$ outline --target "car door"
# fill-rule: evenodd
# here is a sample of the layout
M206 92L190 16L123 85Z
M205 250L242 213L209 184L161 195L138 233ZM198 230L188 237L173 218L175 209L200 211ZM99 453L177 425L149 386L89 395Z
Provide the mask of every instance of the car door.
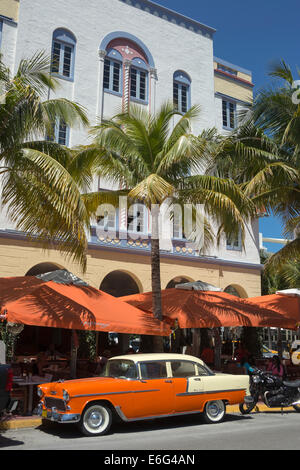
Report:
M203 387L202 379L198 374L197 364L191 361L182 359L184 360L177 360L171 361L172 378L173 378L175 397L175 413L198 411L201 408Z
M168 377L166 361L160 360L154 361L144 361L139 364L141 379L135 382L134 386L135 390L133 409L133 414L130 418L136 418L162 416L174 413L174 388L172 378Z

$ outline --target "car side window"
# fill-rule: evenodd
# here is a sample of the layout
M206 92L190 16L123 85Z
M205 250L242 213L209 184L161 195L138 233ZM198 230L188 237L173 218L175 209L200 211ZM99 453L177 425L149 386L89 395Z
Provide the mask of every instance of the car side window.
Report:
M213 375L210 370L206 368L199 364L196 365L196 366L198 373L199 376L208 376Z
M157 361L153 362L145 362L140 364L141 374L141 378L144 379L154 379L165 378L167 377L167 373L166 362L162 361Z
M178 360L180 361L171 361L172 376L176 378L183 378L192 377L196 375L196 373L195 364L191 362L186 361L182 361Z

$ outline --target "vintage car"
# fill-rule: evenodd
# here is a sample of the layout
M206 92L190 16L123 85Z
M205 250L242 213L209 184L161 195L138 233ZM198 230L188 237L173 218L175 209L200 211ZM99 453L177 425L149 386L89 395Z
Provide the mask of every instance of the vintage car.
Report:
M62 423L77 423L82 433L88 436L96 436L106 434L110 429L113 418L117 417L126 422L151 419L197 413L203 413L206 423L219 423L224 419L227 404L238 404L243 403L246 396L250 396L249 385L249 375L237 375L217 374L213 372L199 359L188 355L172 354L134 354L125 356L114 357L107 362L105 369L100 377L56 382L41 385L38 390L40 401L38 408L38 414L46 419Z

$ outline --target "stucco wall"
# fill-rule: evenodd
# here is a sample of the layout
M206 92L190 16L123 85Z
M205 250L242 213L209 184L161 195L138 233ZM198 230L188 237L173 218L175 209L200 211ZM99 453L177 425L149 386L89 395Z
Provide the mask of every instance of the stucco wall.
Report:
M153 56L158 75L156 91L156 108L167 99L172 100L173 94L173 75L176 70L183 70L192 77L192 103L201 105L202 110L200 118L194 129L197 134L201 129L214 126L214 88L213 65L213 39L196 33L126 4L118 0L89 0L88 7L83 7L82 0L52 0L41 5L40 0L27 0L21 3L17 45L16 64L22 57L33 55L39 48L51 52L52 32L59 27L70 29L77 39L75 73L75 82L64 84L59 94L65 93L87 108L92 124L96 119L99 111L98 90L100 81L98 52L102 41L107 35L115 31L124 31L137 37L145 44ZM105 116L114 115L117 100L105 99ZM84 134L77 131L72 133L71 144L75 145L82 142Z
M60 253L53 249L44 251L32 242L8 238L1 236L0 241L0 277L20 276L25 275L33 267L41 263L49 262L55 264L60 268L66 268L98 289L106 275L114 271L120 270L129 274L136 282L141 292L151 292L151 273L150 256L126 252L122 253L116 250L96 249L90 248L88 254L87 272L83 274L81 268L75 263L63 257ZM200 259L189 260L162 256L161 261L161 269L162 289L166 288L169 282L179 276L192 281L200 280L215 285L224 289L231 285L235 286L242 296L247 297L259 296L261 292L260 266L251 266L253 267L215 261L208 262Z

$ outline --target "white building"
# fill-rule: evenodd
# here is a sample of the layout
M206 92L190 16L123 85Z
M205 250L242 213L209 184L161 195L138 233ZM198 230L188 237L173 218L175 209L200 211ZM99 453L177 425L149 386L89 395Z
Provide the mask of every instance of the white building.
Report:
M199 134L202 130L215 127L221 132L229 132L236 126L238 110L251 102L253 88L251 72L214 56L214 29L147 0L54 0L0 0L0 45L4 62L15 72L21 59L30 57L40 50L46 50L52 57L52 74L59 79L61 85L56 95L78 102L86 108L91 124L95 124L102 117L111 117L132 102L136 102L153 113L167 100L172 101L183 113L193 104L201 105L201 114L193 129L194 134ZM241 246L240 239L230 243L224 239L221 248L213 247L203 256L185 248L185 242L179 234L171 252L165 254L166 262L162 261L162 278L166 285L176 277L211 282L223 288L234 288L242 296L260 295L260 267L258 222L254 221L247 231L245 251ZM98 258L101 252L109 264L110 256L122 263L122 255L128 253L139 257L139 264L147 266L149 255L148 235L149 227L145 222L144 242L139 245L129 242L121 244L99 240L93 230L90 242L91 259ZM71 147L88 142L86 129L68 129L62 122L56 124L56 140ZM17 240L24 249L25 242L5 218L5 214L0 215L1 240ZM135 274L133 266L124 266L120 268L134 278L140 290L150 290L150 273ZM98 274L91 274L99 268L94 263L87 275L97 288L109 273L100 263ZM48 255L39 253L36 260L40 263ZM32 261L24 257L24 264L29 268ZM171 262L173 269L167 268Z

